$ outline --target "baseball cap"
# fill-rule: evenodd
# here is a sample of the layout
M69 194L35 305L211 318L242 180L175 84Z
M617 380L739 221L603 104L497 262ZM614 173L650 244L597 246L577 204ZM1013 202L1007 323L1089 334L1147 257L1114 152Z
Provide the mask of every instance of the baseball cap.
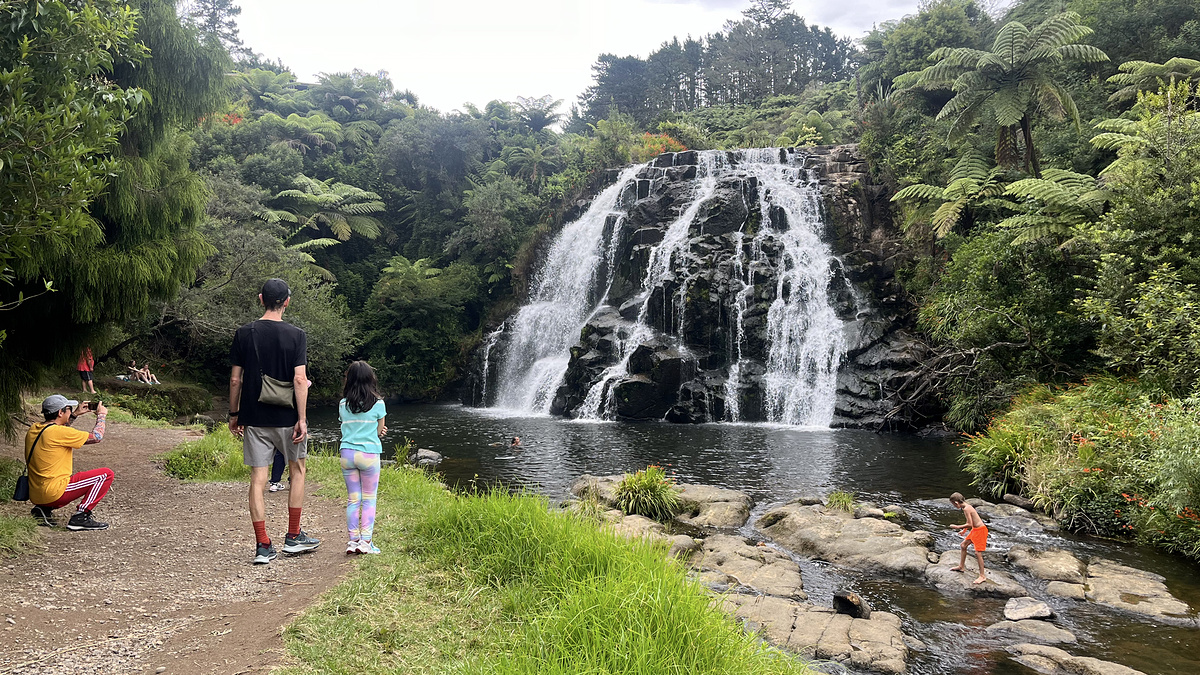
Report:
M262 302L268 306L278 304L290 297L290 290L287 284L284 280L277 278L273 278L266 281L261 288Z
M42 409L44 413L56 413L68 406L78 406L79 402L75 400L71 400L61 395L56 394L48 397L42 402Z

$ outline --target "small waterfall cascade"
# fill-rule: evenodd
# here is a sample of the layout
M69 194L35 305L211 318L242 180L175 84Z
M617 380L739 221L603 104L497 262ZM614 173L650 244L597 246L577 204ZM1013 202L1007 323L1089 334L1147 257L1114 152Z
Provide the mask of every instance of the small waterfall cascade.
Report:
M623 213L620 209L622 193L640 167L630 167L623 170L615 182L603 191L581 217L564 228L550 248L544 265L535 276L529 302L505 324L511 327L509 340L500 365L494 401L495 407L531 413L547 414L554 395L568 366L571 348L579 339L580 330L604 299L603 293L596 294L597 279L603 262L611 259L613 248L608 241L619 235ZM491 373L485 370L482 378L485 388ZM489 340L486 348L490 354L496 340Z
M482 404L529 414L562 414L582 419L666 419L676 421L765 421L798 426L829 427L835 413L839 367L847 350L845 329L856 310L838 306L839 291L849 286L825 237L821 183L801 152L773 149L685 152L661 156L647 165L625 169L580 218L562 229L535 278L529 302L486 340L482 352Z

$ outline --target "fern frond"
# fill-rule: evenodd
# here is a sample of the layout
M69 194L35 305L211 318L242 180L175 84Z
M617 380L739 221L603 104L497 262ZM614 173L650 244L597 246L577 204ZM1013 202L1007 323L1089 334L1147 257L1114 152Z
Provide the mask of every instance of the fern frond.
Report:
M944 189L933 185L919 184L915 184L906 187L900 190L892 197L891 202L916 200L927 201L943 198Z
M934 213L931 222L934 227L934 233L937 238L942 238L949 234L958 223L965 206L965 200L957 200L943 203Z

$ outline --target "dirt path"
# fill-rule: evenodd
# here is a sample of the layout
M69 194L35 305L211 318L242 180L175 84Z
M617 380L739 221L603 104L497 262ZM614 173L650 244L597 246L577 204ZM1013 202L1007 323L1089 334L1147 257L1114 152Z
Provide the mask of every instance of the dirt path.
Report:
M233 483L188 484L166 476L152 458L199 434L180 430L147 430L112 424L103 442L75 453L75 471L108 465L116 474L114 485L95 515L112 526L107 531L74 533L62 527L74 506L56 512L60 527L43 529L46 550L0 560L0 673L260 673L287 662L280 634L283 626L350 570L344 551L344 512L339 502L310 496L305 504L304 529L324 542L318 551L294 557L283 555L269 565L252 566L253 538L246 510L246 485ZM287 518L287 491L267 495L268 530L281 546ZM4 503L0 512L28 517L28 504ZM19 458L18 449L0 444L0 454Z

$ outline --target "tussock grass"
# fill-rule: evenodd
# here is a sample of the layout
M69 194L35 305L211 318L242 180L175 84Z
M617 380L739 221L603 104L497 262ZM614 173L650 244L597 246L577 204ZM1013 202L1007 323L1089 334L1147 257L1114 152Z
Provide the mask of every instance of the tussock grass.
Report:
M835 490L828 495L826 502L828 508L849 512L854 510L854 494L849 492Z
M16 516L0 515L0 556L8 557L22 553L41 540L35 521L27 514L23 516ZM10 490L7 496L12 495Z
M679 511L681 506L676 487L662 468L656 465L650 465L646 469L630 474L626 474L616 486L615 491L619 508L627 514L638 514L662 522L669 520Z

